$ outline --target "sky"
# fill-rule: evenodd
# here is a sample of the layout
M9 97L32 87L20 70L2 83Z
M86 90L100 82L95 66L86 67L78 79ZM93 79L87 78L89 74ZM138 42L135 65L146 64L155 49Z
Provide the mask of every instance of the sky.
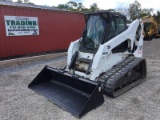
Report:
M56 6L59 4L64 4L68 2L69 1L82 2L85 7L89 8L92 3L97 3L99 8L102 9L110 9L119 8L128 7L129 5L130 4L134 2L136 0L29 0L29 1L34 3L38 5ZM156 10L160 10L160 0L139 0L137 1L141 4L142 8L154 8ZM12 1L16 1L18 0L14 0Z

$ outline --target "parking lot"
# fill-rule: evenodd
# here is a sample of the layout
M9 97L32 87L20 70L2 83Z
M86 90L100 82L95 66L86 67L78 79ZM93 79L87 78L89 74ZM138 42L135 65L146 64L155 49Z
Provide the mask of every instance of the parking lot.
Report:
M23 64L19 64L6 67L0 67L0 119L3 120L73 120L77 119L69 113L49 101L44 97L35 93L27 87L28 85L46 64L53 67L58 67L66 63L66 55L58 58L46 60L40 60ZM160 116L160 39L154 39L151 41L144 41L144 57L147 61L147 68L148 74L146 79L143 83L132 89L126 93L115 99L110 97L104 96L105 100L104 104L97 108L91 111L81 118L83 120L126 120L130 119L137 120L159 120Z

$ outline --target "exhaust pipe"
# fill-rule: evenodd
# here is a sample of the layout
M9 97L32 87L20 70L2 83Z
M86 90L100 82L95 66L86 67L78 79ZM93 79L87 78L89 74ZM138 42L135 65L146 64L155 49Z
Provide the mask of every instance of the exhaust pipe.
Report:
M51 101L59 106L63 108L75 116L79 118L91 110L103 104L104 100L103 95L101 91L99 91L100 83L80 78L74 77L69 74L58 71L58 70L48 66L45 66L43 69L36 77L28 86L28 87L34 91L43 95Z

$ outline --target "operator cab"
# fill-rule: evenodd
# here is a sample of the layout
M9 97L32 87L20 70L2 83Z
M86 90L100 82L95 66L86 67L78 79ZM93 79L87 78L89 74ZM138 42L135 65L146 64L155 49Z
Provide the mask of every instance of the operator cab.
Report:
M126 17L118 13L108 12L96 12L94 13L89 13L85 14L85 16L86 26L83 34L82 43L80 49L80 50L95 51L99 48L100 45L105 43L114 37L121 33L127 29Z
M73 68L77 73L77 71L89 75L91 72L91 68L94 57L100 45L101 45L107 42L121 33L127 29L126 18L126 17L120 14L111 12L94 12L96 13L91 13L85 14L85 16L86 26L83 34L81 43L79 51L74 54L72 61L69 66L68 68L70 69ZM124 41L126 42L123 42L112 50L113 53L127 51L128 49L128 40Z

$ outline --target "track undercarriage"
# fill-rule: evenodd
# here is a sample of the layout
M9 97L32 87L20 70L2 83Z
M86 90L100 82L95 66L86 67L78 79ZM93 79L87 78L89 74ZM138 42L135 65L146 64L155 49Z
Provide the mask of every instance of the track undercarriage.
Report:
M143 81L146 76L146 63L145 59L132 57L129 57L127 58L119 64L114 67L109 71L103 74L99 79L100 82L102 87L103 93L112 97L116 97L122 94L135 86L139 84Z

